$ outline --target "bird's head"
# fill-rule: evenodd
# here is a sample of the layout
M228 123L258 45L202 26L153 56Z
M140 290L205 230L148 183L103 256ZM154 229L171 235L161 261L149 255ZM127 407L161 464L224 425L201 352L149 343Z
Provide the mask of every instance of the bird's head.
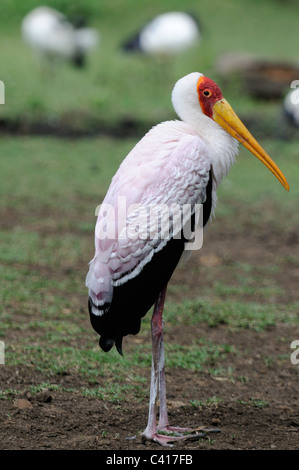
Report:
M192 125L201 122L208 123L207 118L215 122L229 134L240 142L270 170L287 190L289 190L289 185L284 175L265 151L254 138L238 117L230 105L224 97L220 88L215 82L199 73L191 73L177 82L173 90L172 97L173 105L178 115L186 122Z

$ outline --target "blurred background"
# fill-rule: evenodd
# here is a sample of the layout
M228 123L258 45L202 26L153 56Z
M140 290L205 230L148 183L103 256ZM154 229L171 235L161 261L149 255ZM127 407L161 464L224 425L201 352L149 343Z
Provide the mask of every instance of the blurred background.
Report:
M92 0L84 1L51 0L46 4L66 15L67 19L78 24L83 21L87 26L95 29L99 35L98 43L87 56L85 66L80 69L63 60L50 64L22 39L21 24L24 16L42 3L33 0L20 4L4 0L1 4L1 76L6 88L6 105L1 110L2 128L10 130L56 132L61 135L74 130L78 134L91 134L106 131L122 132L122 126L142 126L147 129L149 125L174 116L169 96L176 80L192 71L198 70L218 81L233 104L238 103L238 112L259 115L259 102L252 98L276 98L275 102L262 103L263 121L270 115L272 123L277 119L282 97L288 90L294 75L293 67L298 67L297 32L297 23L299 7L296 1L265 0L259 1L196 1L188 0L184 6L185 11L194 15L199 23L200 39L191 47L170 57L128 52L122 50L123 43L158 14L183 9L180 2L155 1L141 3L135 0L129 3L118 0L112 2ZM244 77L244 72L250 64L249 77ZM269 64L276 69L268 69ZM267 94L267 85L271 88Z
M65 15L43 20L43 27L24 25L24 17L42 4L36 0L22 2L0 1L0 78L5 84L5 104L0 104L0 339L6 343L5 357L13 372L7 377L5 368L0 369L0 405L10 408L10 400L30 391L31 397L45 387L54 398L56 393L66 393L68 401L97 396L107 403L142 403L146 406L150 360L149 317L145 319L140 336L126 339L125 358L120 362L115 351L103 356L99 350L97 337L89 324L85 278L94 250L95 209L101 202L120 163L135 144L152 125L176 117L171 104L171 92L176 81L190 72L198 71L215 80L239 116L285 174L291 186L290 194L244 149L240 149L239 159L220 188L216 217L200 252L193 254L189 265L178 270L170 284L165 315L170 334L168 342L168 370L178 366L195 381L194 370L209 370L210 377L224 376L228 387L215 392L213 379L204 394L218 393L227 404L241 383L243 395L249 381L236 379L244 375L243 364L230 366L236 359L234 340L228 335L227 347L223 347L223 331L237 331L248 340L248 331L264 335L263 344L273 345L273 350L267 350L269 360L256 359L268 375L272 363L283 360L288 364L289 345L298 326L299 241L298 237L299 157L296 111L284 105L292 81L299 78L298 24L299 4L298 0L129 0L49 0L46 5ZM122 47L134 38L137 45L138 32L157 15L183 9L195 19L200 30L193 43L178 52L133 50ZM75 32L84 27L92 29L80 50L74 48ZM198 343L199 332L213 326L213 344ZM260 336L250 336L251 350L256 350ZM2 422L4 444L7 435L14 432L7 420L8 432ZM32 436L22 441L27 448L33 445ZM58 415L54 425L65 431ZM258 373L248 365L247 375ZM257 378L254 391L264 382ZM268 330L275 336L266 342ZM198 355L206 346L207 355ZM246 439L237 445L246 448ZM188 339L184 342L183 327Z

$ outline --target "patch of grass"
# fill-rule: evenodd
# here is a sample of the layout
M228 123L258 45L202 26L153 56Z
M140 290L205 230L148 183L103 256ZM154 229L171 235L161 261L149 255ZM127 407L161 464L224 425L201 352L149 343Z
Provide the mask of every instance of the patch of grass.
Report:
M106 384L95 387L83 387L82 392L85 396L94 396L110 401L118 401L125 397L126 393L131 393L138 398L148 391L148 377L143 377L144 371L149 371L151 364L151 344L134 346L124 357L120 357L115 350L105 355L100 349L86 343L84 349L71 346L63 345L63 341L57 337L57 343L49 341L45 343L43 338L37 342L29 341L25 344L15 345L8 345L6 353L6 363L11 366L33 366L48 378L66 374L78 374L91 385L95 385L105 377ZM217 345L201 341L188 346L166 344L166 365L167 369L180 367L188 370L197 371L210 370L213 374L213 366L230 354L235 353L235 347L227 345ZM38 391L42 388L54 389L53 383L49 380L34 387L34 391ZM117 382L114 380L117 375Z
M248 328L260 331L270 326L275 325L278 321L298 324L298 304L291 304L284 307L276 304L266 305L251 302L231 301L223 301L217 298L211 301L202 299L186 300L180 304L168 303L165 308L165 315L166 321L172 324L186 324L193 325L197 323L204 322L211 326L215 326L221 324L225 324L235 328Z
M243 285L242 279L241 284L235 285L228 285L224 283L217 282L213 287L213 293L222 298L238 297L239 298L250 296L261 299L266 300L272 299L284 293L284 289L278 286L267 286L259 287L247 285L251 283L251 278L247 278ZM240 277L239 280L240 283Z
M219 377L223 378L223 377L233 382L237 379L239 379L234 377L234 369L230 366L226 368L222 367L217 367L209 368L208 370L210 374L216 377ZM236 353L235 348L233 347L231 348L233 353Z
M217 407L220 402L221 402L221 398L216 396L210 397L203 401L199 400L194 400L190 401L191 405L196 408L204 408Z
M46 381L39 384L31 385L28 389L31 395L34 395L40 392L44 389L46 389L50 391L62 391L72 393L76 390L73 388L67 388L59 384L53 384L50 382Z
M102 387L88 388L83 387L81 390L82 395L88 397L97 398L104 401L111 402L122 402L128 400L128 397L133 395L138 400L144 400L146 396L145 389L139 384L127 384L121 385L117 383L110 383L107 385Z
M166 367L179 367L195 371L202 371L211 368L227 355L235 353L235 347L226 344L216 345L210 342L206 343L203 341L199 341L187 346L177 345L166 345Z
M237 380L241 382L241 383L245 383L249 382L250 379L246 376L240 376L236 378L238 379Z
M114 172L136 141L131 139L124 140L115 140L111 138L95 138L76 140L69 139L59 140L43 137L24 137L17 140L9 137L2 137L1 142L2 146L0 163L1 181L0 196L1 203L0 208L5 209L11 213L11 225L8 229L14 229L14 235L20 243L24 231L22 227L28 225L28 220L38 213L37 226L35 217L32 222L38 230L44 228L49 232L68 229L70 233L78 230L78 223L95 222L94 213L97 205L101 203ZM17 222L15 219L16 211L18 216Z
M75 388L67 388L62 385L58 384L53 384L47 381L40 383L31 385L27 388L21 390L11 389L6 389L0 390L0 400L13 400L20 395L23 396L25 392L29 392L33 396L40 392L44 389L51 391L61 391L69 393L77 392Z
M247 401L239 400L239 402L240 404L246 406L251 406L259 408L263 408L267 406L268 406L268 402L262 399L258 398L253 398L253 397L249 400L251 401Z
M240 153L236 163L232 168L228 177L218 190L219 202L217 206L217 219L226 218L228 215L232 221L233 219L234 227L238 229L238 223L237 210L242 206L245 212L247 224L254 226L266 223L268 227L278 230L284 231L298 223L299 219L296 209L296 201L299 196L299 191L297 182L299 178L298 155L297 147L295 141L287 142L283 142L273 139L262 142L263 146L287 177L291 188L289 193L285 191L279 183L273 177L273 175L264 168L241 146ZM271 210L261 210L262 205L270 206ZM248 201L250 201L250 212L249 209ZM226 214L228 209L231 214ZM244 212L241 219L244 220ZM287 160L284 155L288 155Z
M19 392L15 389L6 389L4 390L0 390L0 400L13 400L18 393Z
M257 398L251 398L250 401L250 405L251 403L254 407L263 408L267 406L268 406L268 402L264 400Z

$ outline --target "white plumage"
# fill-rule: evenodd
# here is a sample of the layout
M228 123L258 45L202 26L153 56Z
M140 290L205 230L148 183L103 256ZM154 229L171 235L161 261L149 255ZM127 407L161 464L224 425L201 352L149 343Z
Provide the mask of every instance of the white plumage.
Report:
M76 29L67 19L65 15L54 9L46 6L42 6L33 10L26 15L22 22L21 28L24 41L43 59L52 61L56 59L71 61L78 66L82 65L86 54L96 47L99 41L99 34L94 28L80 28Z
M138 50L149 55L173 55L184 51L198 43L200 39L200 34L199 27L196 20L189 14L182 12L169 12L157 16L143 27L144 28L131 39L124 44L124 50Z
M291 122L294 126L299 128L299 87L298 87L288 92L284 99L283 106L284 111Z

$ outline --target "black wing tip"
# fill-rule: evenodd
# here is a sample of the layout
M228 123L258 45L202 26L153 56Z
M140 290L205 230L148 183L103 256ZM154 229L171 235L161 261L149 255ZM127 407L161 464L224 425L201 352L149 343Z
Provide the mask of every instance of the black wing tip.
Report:
M123 335L114 338L102 335L99 341L99 345L104 352L109 352L115 344L116 349L121 356L123 356L122 345ZM96 322L99 317L93 314L92 308L96 308L98 310L100 310L98 307L96 307L90 296L88 302L88 307L92 324L94 329L100 334L102 333L102 328L98 328ZM101 312L104 313L109 310L109 304L104 304L101 308Z
M123 356L122 347L122 343L123 337L120 337L122 338L116 340L115 345L118 352L121 356Z
M106 352L110 351L113 346L115 342L114 339L110 338L108 338L101 336L99 341L99 345L104 352Z
M123 356L122 347L122 337L118 339L109 338L101 336L99 341L99 345L104 352L109 352L115 344L117 350L120 355Z

